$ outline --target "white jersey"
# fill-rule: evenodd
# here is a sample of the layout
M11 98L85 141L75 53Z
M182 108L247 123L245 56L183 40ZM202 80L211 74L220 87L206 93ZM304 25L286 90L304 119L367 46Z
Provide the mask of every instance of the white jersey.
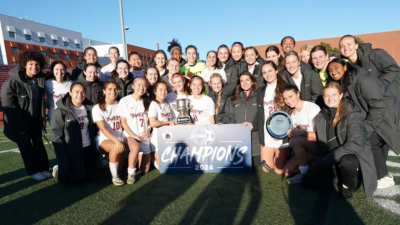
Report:
M299 75L297 79L296 79L293 77L292 77L296 85L301 92L301 85L302 79L301 68L299 68Z
M152 101L149 107L148 117L154 117L159 121L172 121L172 111L169 104L165 102L163 103L157 103L156 101Z
M303 101L303 106L300 112L294 111L291 116L293 121L294 126L296 129L308 131L315 131L314 128L314 119L316 115L320 112L320 107L314 103L307 101Z
M211 71L207 68L202 71L201 76L205 82L209 82L210 80L210 78L213 73L217 73L220 74L224 83L227 83L227 80L225 70L223 68L219 69L214 69L216 70Z
M53 111L57 108L56 102L63 97L70 91L70 86L71 88L72 81L64 81L63 83L59 83L54 79L50 79L45 82L45 87L47 94L47 99L49 107L48 108L48 117L50 122Z
M111 79L111 72L116 69L115 68L112 64L109 64L105 66L100 70L100 81L106 81Z
M82 105L78 108L77 108L73 106L73 110L74 109L78 119L80 125L82 137L82 147L85 147L90 146L91 142L88 128L89 123L89 119L87 113L86 107L83 105Z
M126 118L127 124L131 130L135 135L141 136L145 132L149 125L148 122L148 114L145 110L143 100L137 101L129 94L120 100L117 112L118 116ZM140 150L142 154L148 154L150 151L150 145L149 138L148 138L140 142L141 146L141 150ZM124 135L127 137L131 136L124 130Z
M177 105L175 101L175 100L180 99L189 99L187 98L189 97L184 94L178 94L174 92L171 93L170 92L164 100L165 102L169 104L172 111L172 118L174 122L179 114L179 112L177 110ZM189 105L188 108L189 110Z
M113 105L111 105L105 104L106 110L104 111L100 109L99 104L97 104L93 107L92 112L92 117L94 122L100 121L104 121L106 129L115 137L119 139L123 139L122 127L121 125L120 118L117 114L118 106L118 101L115 101ZM104 133L99 129L96 139L96 140L99 146L103 141L108 139Z
M283 147L282 144L282 140L277 140L273 139L266 129L266 125L267 119L271 113L275 111L274 107L274 103L275 91L277 85L276 84L270 85L271 84L267 85L264 97L263 105L264 109L264 117L265 115L264 121L264 125L263 130L264 128L264 143L266 147L278 148Z
M189 95L190 115L192 120L194 124L210 124L210 116L214 116L215 114L215 104L213 100L208 96L206 95L201 95L203 96L199 99L195 99L193 95L191 95L190 97Z

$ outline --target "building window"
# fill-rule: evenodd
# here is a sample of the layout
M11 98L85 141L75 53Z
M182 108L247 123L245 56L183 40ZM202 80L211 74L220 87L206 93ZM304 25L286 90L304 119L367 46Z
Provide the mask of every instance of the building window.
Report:
M18 53L18 51L17 47L11 47L12 54L13 53Z
M76 48L80 49L80 44L76 44Z
M15 38L16 36L15 37L15 32L9 32L9 37L11 38Z
M68 47L69 45L69 43L68 42L64 42L64 47Z
M82 60L81 56L78 56L78 60L82 61L80 60Z
M55 53L54 56L55 58L59 58L59 53Z
M57 45L57 40L53 40L53 45Z
M25 35L26 39L26 40L31 41L31 35Z
M43 37L39 37L40 44L41 43L45 43L45 38Z
M47 56L47 52L45 51L43 51L41 52L43 56Z
M65 57L66 59L70 59L70 58L69 54L66 54Z

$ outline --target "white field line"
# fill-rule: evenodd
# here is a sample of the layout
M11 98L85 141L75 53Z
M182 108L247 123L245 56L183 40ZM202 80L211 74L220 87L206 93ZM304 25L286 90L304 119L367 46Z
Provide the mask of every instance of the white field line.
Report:
M392 200L385 199L379 198L374 198L374 202L375 202L383 208L388 211L394 214L399 215L400 215L400 205L396 202Z
M391 156L400 157L400 155L398 155L391 150L390 150L388 155Z
M376 189L375 193L374 191L374 196L391 197L398 195L400 195L400 186L398 185L396 185L391 187L380 189Z
M386 162L387 166L393 167L400 168L400 163L393 162L389 161Z
M20 153L19 150L19 148L15 148L15 149L6 150L4 151L0 151L0 155L2 153L13 152Z

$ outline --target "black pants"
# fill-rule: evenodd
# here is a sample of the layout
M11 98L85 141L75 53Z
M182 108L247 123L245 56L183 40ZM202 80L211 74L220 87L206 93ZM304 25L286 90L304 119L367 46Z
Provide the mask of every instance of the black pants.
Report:
M350 190L354 192L359 188L359 180L363 180L360 171L360 164L358 158L354 155L344 155L340 160L334 167L323 167L311 170L305 174L302 180L303 186L307 188L328 188L333 186L335 182L335 178L337 175L337 183L339 187L343 184Z
M384 177L389 174L386 163L388 155L389 150L389 146L385 143L385 141L380 138L375 132L373 132L369 139L374 159L374 163L376 168L377 174L377 178L380 179Z
M26 171L28 175L32 175L36 173L49 170L49 163L47 153L43 143L42 136L42 132L43 122L41 118L39 119L33 119L31 125L29 129L25 135L21 135L17 143L18 147L24 163Z

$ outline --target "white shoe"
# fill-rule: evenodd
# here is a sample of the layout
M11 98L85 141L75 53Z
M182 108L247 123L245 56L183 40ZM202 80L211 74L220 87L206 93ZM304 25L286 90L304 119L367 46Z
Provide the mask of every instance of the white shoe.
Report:
M113 176L112 181L115 186L119 186L124 185L124 182L118 177L114 177Z
M58 181L58 165L55 165L53 168L52 176Z
M300 173L295 176L288 179L287 180L288 184L294 184L301 183L302 177L303 179L304 174Z
M44 177L48 178L52 177L52 174L51 173L47 171L42 171L44 172L41 172L43 176L46 176Z
M37 173L31 176L31 178L38 181L46 179L46 177L40 172Z
M378 183L377 188L380 189L387 188L395 185L395 183L393 177L394 176L388 175L390 176L386 176L378 180Z

